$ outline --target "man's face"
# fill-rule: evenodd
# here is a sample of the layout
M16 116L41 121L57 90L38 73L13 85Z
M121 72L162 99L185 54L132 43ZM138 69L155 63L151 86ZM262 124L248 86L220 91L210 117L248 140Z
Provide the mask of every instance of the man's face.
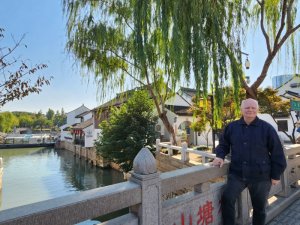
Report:
M249 100L245 100L242 106L242 114L245 119L255 119L257 115L258 109L257 104L254 100L248 99Z

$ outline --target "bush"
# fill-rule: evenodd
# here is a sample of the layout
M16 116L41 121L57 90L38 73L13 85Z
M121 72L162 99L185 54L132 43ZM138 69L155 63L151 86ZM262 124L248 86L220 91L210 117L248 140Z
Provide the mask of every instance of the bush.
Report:
M153 104L147 93L148 92L140 91L134 93L132 97L123 105L119 109L117 108L112 109L109 119L100 124L100 128L102 131L100 136L95 143L96 145L97 153L103 157L112 161L119 165L123 172L127 172L131 170L133 165L133 161L138 152L144 147L148 147L150 151L154 152L155 148L154 144L156 139L155 124L157 123L157 119L153 114Z

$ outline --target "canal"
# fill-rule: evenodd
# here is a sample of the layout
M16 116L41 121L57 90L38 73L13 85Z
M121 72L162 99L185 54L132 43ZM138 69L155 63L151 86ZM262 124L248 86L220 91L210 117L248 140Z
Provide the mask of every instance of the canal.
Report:
M21 149L0 149L0 155L3 159L3 186L0 195L1 210L28 204L67 195L73 193L121 182L124 182L122 173L112 169L102 169L91 165L84 160L73 156L72 152L65 150L56 150L52 148L25 148Z

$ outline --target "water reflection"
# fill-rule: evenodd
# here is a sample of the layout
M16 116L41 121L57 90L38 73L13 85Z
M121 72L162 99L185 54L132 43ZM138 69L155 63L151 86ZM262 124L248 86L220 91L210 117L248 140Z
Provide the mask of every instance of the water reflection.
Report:
M66 195L72 193L108 185L124 181L122 173L111 169L101 169L93 166L82 159L74 157L72 152L64 150L55 150L51 148L37 148L33 149L4 149L0 150L0 156L3 157L4 165L2 199L2 204L0 210L27 204Z

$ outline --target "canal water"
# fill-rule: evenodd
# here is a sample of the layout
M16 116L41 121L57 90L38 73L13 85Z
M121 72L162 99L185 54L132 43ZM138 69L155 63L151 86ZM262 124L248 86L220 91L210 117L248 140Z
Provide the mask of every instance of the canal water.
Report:
M102 169L91 165L84 160L73 156L72 152L65 150L56 150L52 148L25 148L21 149L0 149L0 155L3 159L4 166L3 171L2 191L0 193L0 210L6 209L45 200L99 187L117 183L124 182L122 173L112 169Z

